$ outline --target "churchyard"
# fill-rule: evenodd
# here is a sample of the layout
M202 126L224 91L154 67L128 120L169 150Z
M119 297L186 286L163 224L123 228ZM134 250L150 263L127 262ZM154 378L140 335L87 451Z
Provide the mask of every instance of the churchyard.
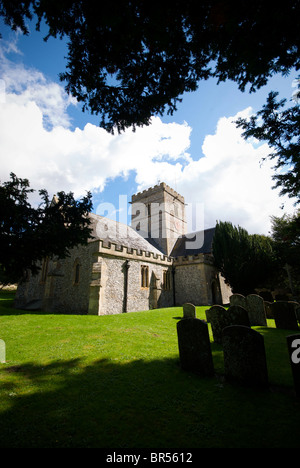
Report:
M0 338L5 344L5 362L0 363L0 447L59 448L291 448L300 447L300 401L295 392L287 345L287 336L299 333L298 328L284 329L276 310L265 317L265 324L250 324L260 319L248 316L249 324L239 304L232 304L236 325L227 321L220 340L215 316L218 311L209 307L179 307L99 317L61 314L29 313L12 308L13 293L0 293ZM203 348L196 362L197 369L190 367L189 351L196 346L200 335ZM250 360L249 373L242 375L241 371Z

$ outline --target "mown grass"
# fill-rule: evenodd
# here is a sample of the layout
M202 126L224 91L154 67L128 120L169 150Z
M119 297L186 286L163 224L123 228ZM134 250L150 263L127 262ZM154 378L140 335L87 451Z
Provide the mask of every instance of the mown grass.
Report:
M176 324L182 315L182 308L163 309L101 317L57 314L27 313L12 308L13 293L2 293L0 303L0 337L6 343L6 362L0 365L0 446L8 448L205 448L295 448L300 446L299 430L300 402L294 395L292 378L286 346L286 337L291 331L275 329L273 320L268 321L268 327L255 327L264 337L268 364L270 387L266 392L227 383L224 379L222 346L211 343L216 376L209 378L202 378L181 370L179 366ZM198 307L197 316L204 319L206 307Z

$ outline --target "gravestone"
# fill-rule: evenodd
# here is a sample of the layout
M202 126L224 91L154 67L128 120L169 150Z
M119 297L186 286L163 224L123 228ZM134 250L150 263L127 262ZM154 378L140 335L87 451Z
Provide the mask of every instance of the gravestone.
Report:
M0 363L5 363L6 357L6 352L5 341L1 339L0 340Z
M250 322L251 326L259 326L257 325L265 326L267 325L265 309L263 298L258 295L254 294L251 294L246 296L246 306L245 308L247 309Z
M268 378L266 358L263 336L256 331L248 327L238 325L234 325L225 328L222 333L222 339L224 358L224 363L225 377L230 381L235 381L248 386L265 388L268 384Z
M233 305L228 308L226 312L229 316L230 325L242 325L250 327L250 323L248 314L247 310L243 307L238 305Z
M184 304L183 305L183 318L196 318L196 309L194 305L190 303L186 303Z
M246 309L247 309L246 304L246 297L241 294L237 294L237 293L230 296L230 305L238 305L244 307Z
M282 329L298 330L298 325L295 310L293 305L287 301L277 301L272 303L271 307L275 322L277 328Z
M242 307L237 305L231 306L226 310L225 308L221 306L215 305L206 311L206 317L208 322L210 322L214 340L214 342L221 344L222 342L222 330L226 327L234 324L239 325L250 326L247 310Z
M300 334L294 334L286 337L287 341L289 355L294 384L295 392L297 397L300 397Z
M214 373L214 369L210 343L208 328L207 324L202 320L195 318L191 318L187 320L183 319L177 322L177 330L180 364L182 369L184 370L193 372L203 376L212 376Z
M211 312L218 311L216 312L222 313L226 312L226 310L223 306L219 305L214 305L205 311L207 322L210 322Z
M223 328L229 325L230 325L228 315L225 308L221 306L217 305L213 305L210 309L206 310L206 315L207 323L208 321L211 325L212 333L213 334L214 342L221 344L222 336L222 332Z

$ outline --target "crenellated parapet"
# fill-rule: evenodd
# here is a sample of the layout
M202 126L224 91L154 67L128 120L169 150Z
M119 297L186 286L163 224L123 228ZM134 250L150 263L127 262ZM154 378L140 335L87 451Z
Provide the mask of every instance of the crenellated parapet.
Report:
M144 190L133 195L132 196L132 203L133 203L141 198L144 198L156 192L154 191L161 191L162 189L171 195L175 198L179 200L183 203L184 203L184 197L177 192L169 186L164 182L160 182L162 183L156 185L153 187Z
M153 263L163 264L168 266L172 266L173 259L167 256L162 253L161 255L156 253L135 248L132 248L112 242L99 239L98 243L98 248L96 254L99 255L108 256L118 258L126 258L124 259L143 261Z
M178 266L182 266L192 264L203 263L211 265L213 265L213 259L212 255L208 254L204 254L200 253L201 254L195 254L183 256L181 256L173 258L173 263L175 267Z

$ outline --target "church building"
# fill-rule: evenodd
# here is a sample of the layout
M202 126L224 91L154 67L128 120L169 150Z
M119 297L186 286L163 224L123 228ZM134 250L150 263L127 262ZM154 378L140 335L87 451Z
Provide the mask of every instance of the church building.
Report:
M53 312L104 315L146 310L181 305L187 302L197 305L228 304L231 291L213 264L212 243L215 228L188 234L184 198L165 183L160 184L132 196L131 205L131 227L95 214L90 213L92 232L92 236L87 245L73 248L66 259L45 258L37 275L30 275L18 285L14 306L18 308Z

